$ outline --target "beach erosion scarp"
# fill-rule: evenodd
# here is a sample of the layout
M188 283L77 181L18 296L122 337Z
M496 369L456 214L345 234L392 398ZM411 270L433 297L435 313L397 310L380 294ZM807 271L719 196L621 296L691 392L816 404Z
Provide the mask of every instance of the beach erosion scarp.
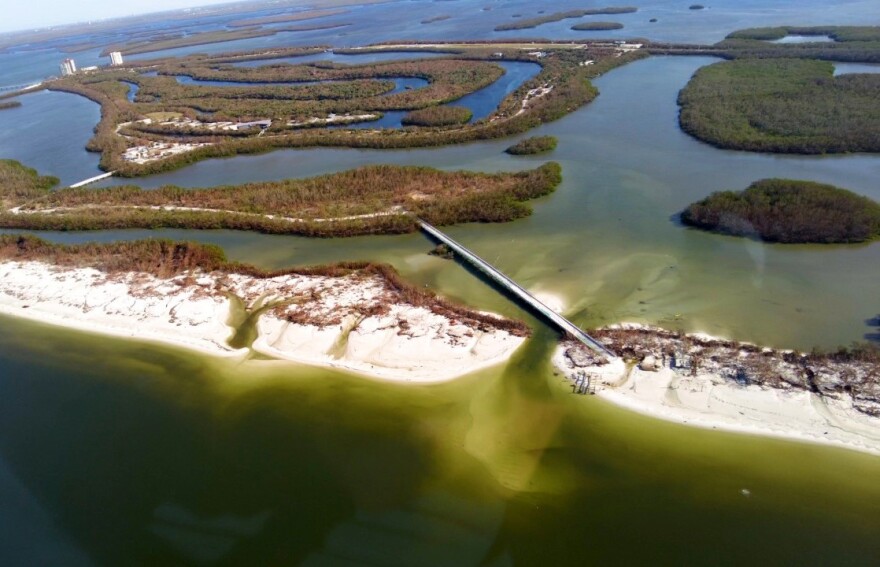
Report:
M0 313L83 330L129 338L158 341L218 356L246 358L252 350L276 358L309 364L335 367L382 379L405 382L436 382L448 380L506 360L526 338L483 319L477 322L432 309L432 305L415 305L404 301L380 275L368 273L328 276L293 274L265 277L233 273L195 271L164 278L141 272L109 273L89 267L66 267L38 261L7 261L0 263ZM236 348L228 343L240 329L235 328L235 303L244 307L243 319L257 310L264 311L255 317L255 337L252 344Z

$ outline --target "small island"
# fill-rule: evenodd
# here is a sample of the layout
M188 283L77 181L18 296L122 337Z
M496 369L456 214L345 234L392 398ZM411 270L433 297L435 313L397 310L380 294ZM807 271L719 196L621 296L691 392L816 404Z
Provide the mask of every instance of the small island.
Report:
M555 149L557 145L557 139L553 136L534 136L522 140L506 149L505 152L512 155L530 155L543 153L551 151Z
M16 108L21 106L23 104L19 101L7 101L5 102L0 102L0 110Z
M683 223L700 229L723 234L757 238L768 242L789 243L854 243L868 241L880 237L880 204L852 192L829 185L806 181L779 179L766 179L754 183L741 192L727 191L715 193L685 209L680 216Z
M588 22L586 23L577 24L571 27L572 30L579 31L605 31L623 29L624 25L616 22Z
M449 15L440 15L432 17L422 20L420 23L424 25L427 24L443 21L450 19L452 17Z
M689 10L701 10L705 9L705 6L700 4L693 4L689 6Z
M558 163L549 162L535 169L513 173L446 172L426 167L370 166L317 177L209 188L187 189L171 186L146 190L131 185L97 189L85 188L50 190L58 179L38 176L37 172L12 161L0 161L0 227L33 230L86 230L136 228L150 229L169 228L245 230L266 233L321 237L408 233L418 230L416 216L438 226L466 222L506 222L532 214L526 201L551 193L561 181L561 169Z
M577 19L585 16L600 15L614 15L619 14L634 13L638 11L637 7L628 6L616 7L615 6L602 8L573 10L553 13L519 21L496 26L493 31L506 31L528 29L535 28L544 24L560 21L566 19ZM542 10L539 14L543 14Z

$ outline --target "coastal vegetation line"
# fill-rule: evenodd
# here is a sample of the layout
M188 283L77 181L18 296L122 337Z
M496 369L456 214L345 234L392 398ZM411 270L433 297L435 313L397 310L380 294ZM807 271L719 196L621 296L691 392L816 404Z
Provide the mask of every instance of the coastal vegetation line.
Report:
M429 309L433 313L461 322L473 328L500 329L521 337L528 336L531 331L525 323L474 310L441 297L428 289L407 283L391 265L372 262L347 262L307 267L297 267L278 270L265 270L252 265L228 261L221 247L193 242L153 239L108 243L89 243L74 245L55 244L31 235L0 235L0 261L36 261L67 269L92 268L111 275L132 272L142 273L165 279L175 276L217 272L225 274L235 274L264 279L288 275L321 276L334 278L351 277L361 278L376 277L382 281L391 300ZM315 321L300 309L290 315L290 322L300 324L328 324L335 321ZM363 316L377 314L374 308ZM383 306L387 311L390 301Z
M58 179L38 176L37 172L14 162L0 162L0 196L5 210L0 213L0 227L36 230L86 230L136 228L171 228L247 230L267 233L325 237L415 232L418 228L414 214L439 226L465 222L506 222L531 214L531 208L524 202L552 192L561 180L560 166L554 161L524 172L488 174L465 172L444 172L424 167L372 166L311 178L202 189L187 189L171 186L150 190L129 186L95 189L85 188L50 190Z

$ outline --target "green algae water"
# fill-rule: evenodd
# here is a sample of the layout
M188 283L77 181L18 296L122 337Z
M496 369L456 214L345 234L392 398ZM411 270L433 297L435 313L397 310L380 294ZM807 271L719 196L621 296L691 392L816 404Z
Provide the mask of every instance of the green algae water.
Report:
M323 369L265 361L235 363L159 346L78 333L2 318L0 324L0 453L0 524L23 550L41 550L52 565L439 565L730 564L869 565L880 554L880 458L842 450L688 428L643 417L577 394L549 368L548 356L557 337L541 328L509 363L445 384L416 387L383 382Z
M427 256L433 244L420 235L318 240L218 231L108 231L43 235L64 243L158 236L219 243L231 258L270 268L348 260L377 260L392 263L406 278L475 307L525 319L537 330L510 362L445 384L415 386L389 383L327 369L255 359L237 363L158 345L91 335L0 316L0 565L87 565L381 565L876 565L880 554L880 458L851 451L692 428L648 418L572 392L548 361L557 336L457 263ZM653 58L618 69L595 81L600 98L572 115L523 135L556 135L560 146L548 156L510 157L502 150L522 137L443 148L385 151L313 149L213 160L135 182L151 188L167 183L188 187L315 175L373 163L428 165L444 169L519 170L553 159L563 164L564 182L554 194L534 202L535 215L510 224L452 226L448 232L532 291L558 295L568 316L584 327L627 319L787 347L836 347L877 331L865 323L880 311L880 246L774 246L683 229L673 219L678 210L718 189L740 189L762 177L790 177L836 184L880 201L880 157L860 155L825 157L774 156L717 150L679 132L675 97L693 72L713 58ZM657 0L645 0L614 37L644 36L669 41L716 41L734 29L756 25L865 23L878 13L872 2L719 0L698 13ZM99 115L97 105L71 95L42 93L21 98L24 106L0 113L0 153L71 182L96 175L97 156L82 149ZM345 36L316 32L176 50L215 52L293 43L355 44L402 39L387 23L436 15L446 2L361 6ZM425 39L512 38L491 31L495 24L537 9L527 0L493 3L460 0L452 19L424 27ZM54 72L61 52L0 54L10 82L32 80L30 66ZM255 331L242 304L235 317L242 347L253 341ZM579 37L564 20L533 31L544 37ZM568 1L554 4L553 11L584 7ZM96 49L77 60L98 62Z

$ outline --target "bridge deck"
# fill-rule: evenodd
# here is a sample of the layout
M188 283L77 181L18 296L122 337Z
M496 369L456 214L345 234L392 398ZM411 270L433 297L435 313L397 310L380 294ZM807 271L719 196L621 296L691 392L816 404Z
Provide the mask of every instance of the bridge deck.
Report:
M113 171L105 173L81 181L68 186L71 188L78 188L110 177L116 172Z
M530 306L559 328L574 337L593 350L601 354L611 357L616 357L613 353L574 324L548 307L511 279L465 247L438 229L422 219L418 219L420 227L427 233L443 243L499 285L506 289L522 301Z

